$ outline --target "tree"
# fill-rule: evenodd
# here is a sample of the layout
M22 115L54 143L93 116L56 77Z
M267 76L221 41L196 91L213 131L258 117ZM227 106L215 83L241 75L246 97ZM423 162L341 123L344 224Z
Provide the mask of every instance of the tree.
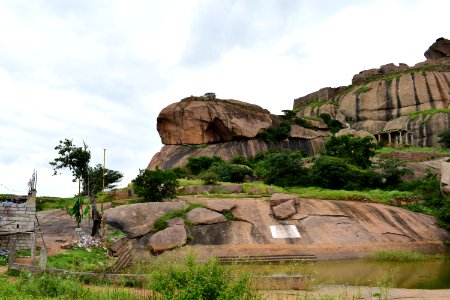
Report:
M137 195L141 196L147 201L154 202L158 202L165 198L175 198L176 194L176 189L179 185L176 173L171 170L161 170L157 168L156 170L141 170L137 177L132 181L134 189Z
M219 163L224 161L221 157L217 156L210 157L206 156L199 156L197 157L189 157L188 159L188 163L186 164L186 168L190 171L192 175L197 175L203 171L205 171L214 163L219 162Z
M94 195L102 191L103 183L103 167L101 164L97 164L94 168L89 167L88 175L88 180L86 190L83 191L84 194L89 194L89 192L94 194ZM123 178L123 174L121 172L105 168L104 173L104 189L114 189L117 185L119 181Z
M325 155L337 157L345 159L350 163L365 169L371 166L371 159L375 154L375 150L377 149L378 145L374 143L372 138L369 136L363 138L357 137L350 135L344 135L339 137L333 136L326 142L325 146L326 150Z
M284 187L287 186L295 186L302 185L308 182L308 170L303 165L302 159L303 157L302 153L298 152L285 151L285 152L270 153L265 155L264 159L256 163L256 170L259 175L263 176L265 184L273 184Z
M441 146L445 148L450 148L450 128L440 133L438 136L441 139L438 142L443 145Z

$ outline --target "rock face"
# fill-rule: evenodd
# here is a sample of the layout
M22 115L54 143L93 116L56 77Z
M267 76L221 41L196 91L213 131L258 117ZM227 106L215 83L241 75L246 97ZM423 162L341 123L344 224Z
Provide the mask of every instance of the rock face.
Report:
M235 100L212 100L201 97L190 97L178 102L170 105L162 110L159 115L157 121L157 129L161 137L162 143L166 145L205 144L231 141L235 139L254 138L261 130L271 126L272 120L269 112L258 106Z
M438 59L444 57L449 57L450 55L450 41L447 39L443 38L439 38L429 48L424 54L427 59Z
M442 162L441 165L441 179L440 184L442 193L447 196L450 196L450 162Z
M187 213L187 217L192 223L197 224L213 224L217 223L226 222L227 220L223 215L214 211L204 208L195 208L193 209Z
M326 88L294 100L294 106L299 110L297 114L301 116L317 116L321 113L327 113L344 123L350 123L352 128L358 130L364 130L376 135L378 140L393 143L400 143L400 131L408 136L408 140L403 136L401 142L421 146L437 146L438 134L450 126L449 118L450 80L450 41L446 39L438 39L425 54L428 60L410 67L405 64L387 64L375 69L365 70L354 76L351 85L347 87L331 88ZM429 110L425 115L419 112Z
M187 234L184 226L172 226L174 227L169 227L154 234L149 240L149 246L153 253L158 253L173 249L177 247L182 246L186 244L187 238Z
M147 234L154 224L156 220L165 214L174 210L182 209L187 207L187 204L183 202L150 202L148 203L143 203L114 207L106 210L104 216L107 224L119 229L126 233L128 238L133 238Z

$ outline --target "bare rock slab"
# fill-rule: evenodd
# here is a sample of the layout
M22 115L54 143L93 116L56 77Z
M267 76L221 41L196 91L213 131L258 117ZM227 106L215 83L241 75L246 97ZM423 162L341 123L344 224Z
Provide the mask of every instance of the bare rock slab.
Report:
M197 224L212 224L224 222L227 222L227 219L221 214L211 210L204 208L195 208L193 209L187 213L187 217L192 223Z
M208 209L218 212L229 212L234 208L235 208L237 204L236 200L224 199L214 199L214 200L206 202L206 205Z
M176 210L187 208L187 204L183 202L150 202L148 203L142 203L123 206L120 206L106 210L104 215L107 224L119 229L126 233L128 238L135 238L147 234L153 226L155 221L166 213Z
M158 253L163 252L167 250L170 250L183 245L186 244L187 238L187 234L184 226L172 226L174 227L169 227L154 234L149 240L149 246L153 253Z
M174 218L173 218L167 221L167 223L168 227L179 226L184 226L184 220L182 218L178 217Z
M294 202L295 202L300 199L297 195L289 194L278 193L274 193L271 197L270 200L270 204L271 206L275 206L281 204L290 200L294 200Z
M273 212L274 216L278 219L286 219L295 214L296 214L295 201L291 199L278 205L272 207Z

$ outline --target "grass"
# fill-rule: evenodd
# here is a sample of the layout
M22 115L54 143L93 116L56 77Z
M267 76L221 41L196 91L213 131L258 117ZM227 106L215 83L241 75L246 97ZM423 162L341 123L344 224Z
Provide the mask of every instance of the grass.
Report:
M438 113L443 113L450 114L450 110L449 108L445 108L439 109L435 108L437 109L431 109L419 111L412 112L406 115L410 118L408 119L414 120L418 118L418 117L422 115L427 116L431 116Z
M285 191L282 187L278 187L278 186L263 184L265 183L258 181L254 181L256 182L247 182L243 183L243 191L247 193L251 188L266 189L272 189L276 191L274 192L281 193L285 192Z
M404 263L407 262L418 262L443 258L443 255L431 255L423 254L418 252L410 251L389 251L381 250L373 253L365 259L372 261L396 262Z
M364 85L360 87L354 92L355 95L359 95L367 92L373 89L370 87L368 87Z
M112 227L108 225L107 240L111 242L119 239L126 236L126 234L120 230Z
M399 147L395 148L389 147L383 147L377 150L376 149L377 154L385 154L393 152L418 153L432 153L434 152L442 154L446 154L450 155L450 149L447 149L439 147L425 147L411 146L407 146L405 147Z
M181 209L172 211L163 215L163 216L159 218L155 221L153 226L150 230L150 232L154 233L155 232L160 231L168 227L168 223L167 222L171 219L178 217L183 219L186 225L191 226L189 225L193 225L189 219L187 217L187 212L195 208L205 207L206 206L200 203L191 202L187 205L190 205L185 209Z
M362 201L381 203L385 204L389 204L391 200L401 198L406 198L414 196L412 192L395 191L387 191L378 189L363 191L358 191L336 190L327 189L316 187L292 187L290 188L286 188L286 191L297 194L302 197L307 198L330 200L339 200Z
M47 267L54 268L63 269L86 272L89 271L105 271L110 264L112 258L108 257L106 249L99 248L90 250L82 249L70 249L63 253L48 257Z

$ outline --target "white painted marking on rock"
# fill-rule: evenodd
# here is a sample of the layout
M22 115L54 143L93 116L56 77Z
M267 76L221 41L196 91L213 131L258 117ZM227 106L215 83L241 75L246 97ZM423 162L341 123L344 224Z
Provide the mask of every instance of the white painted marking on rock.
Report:
M273 238L301 238L301 236L296 226L294 225L272 225L268 227L270 227L271 233Z

